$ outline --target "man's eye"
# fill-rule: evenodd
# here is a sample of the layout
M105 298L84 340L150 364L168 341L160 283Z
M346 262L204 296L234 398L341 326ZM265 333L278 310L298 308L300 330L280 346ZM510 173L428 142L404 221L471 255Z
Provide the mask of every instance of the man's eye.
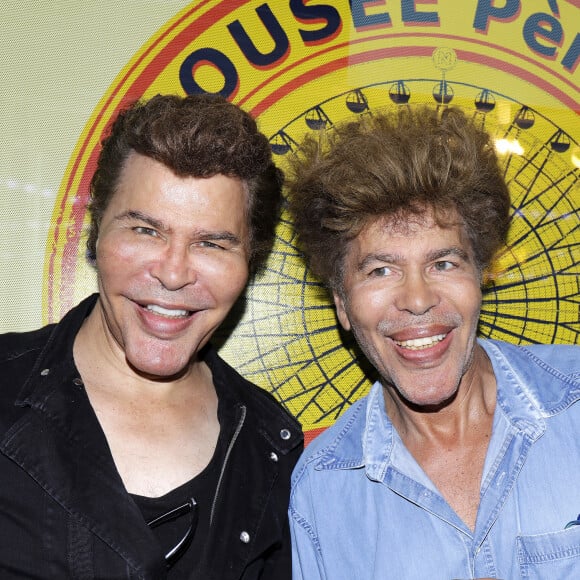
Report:
M222 249L224 248L220 245L214 242L206 240L202 240L204 241L200 241L197 245L203 248L218 249Z
M445 261L440 261L436 262L434 266L437 271L447 271L452 269L455 268L455 264L452 262L444 260Z
M382 277L390 275L392 272L391 268L387 266L384 266L373 269L370 274L374 277Z
M134 228L133 228L136 233L151 236L158 236L157 231L152 228L147 227L143 226L138 226Z

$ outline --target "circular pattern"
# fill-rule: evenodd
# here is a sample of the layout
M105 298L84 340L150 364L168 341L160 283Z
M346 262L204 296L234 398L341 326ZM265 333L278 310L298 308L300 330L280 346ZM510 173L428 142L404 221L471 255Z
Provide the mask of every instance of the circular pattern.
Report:
M355 20L347 2L306 21L280 3L206 1L194 3L164 27L125 67L91 118L82 136L55 205L54 226L48 238L46 309L48 322L57 319L94 288L94 273L85 265L82 226L87 223L83 205L96 161L100 136L123 102L154 93L225 90L226 96L256 116L282 166L299 144L305 132L328 128L350 116L371 114L383 107L412 106L422 100L441 106L456 104L473 114L495 137L513 193L514 226L509 247L490 274L491 284L483 302L481 334L518 342L578 342L578 173L580 149L566 129L579 139L577 118L578 86L560 58L546 59L520 38L521 26L537 8L524 3L515 20L496 22L485 31L474 29L469 7L459 12L448 3L437 6L438 26L411 26L393 19L388 26L366 26L360 12ZM275 395L299 418L308 436L331 424L346 407L366 392L373 375L350 336L339 331L332 302L319 282L305 268L289 216L283 211L275 247L266 272L252 283L216 339L223 355L246 376ZM573 22L577 9L565 3L560 6L562 22ZM249 33L247 38L230 34L232 25ZM256 15L272 8L267 21L257 22ZM306 11L312 18L321 6L312 4ZM176 71L186 72L187 83Z
M472 97L457 104L470 111L495 140L512 198L513 225L510 232L508 246L496 262L483 298L480 335L516 343L552 342L579 343L578 315L579 301L580 225L579 172L571 154L579 147L563 130L537 111L487 88L431 79L397 79L366 86L334 96L301 113L271 136L272 149L283 168L284 158L297 149L305 131L332 130L333 125L350 117L369 114L386 107L411 106L430 94L437 105L444 106L454 100L454 85L461 84L461 94L471 93ZM242 374L275 394L304 425L323 427L331 423L354 401L367 392L373 379L373 371L358 350L350 334L342 333L338 326L332 301L322 285L305 267L289 214L283 210L274 249L265 272L252 284L230 323L225 326L219 336L228 337L222 347L222 354L233 361ZM448 54L444 62L451 62Z

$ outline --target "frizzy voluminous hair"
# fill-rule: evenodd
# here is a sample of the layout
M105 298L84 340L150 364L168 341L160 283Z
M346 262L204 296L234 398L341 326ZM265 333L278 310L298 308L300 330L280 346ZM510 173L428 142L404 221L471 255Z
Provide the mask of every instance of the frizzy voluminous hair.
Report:
M102 142L102 147L91 183L88 208L91 218L87 247L89 259L94 260L101 219L118 185L126 160L134 153L143 155L163 164L180 177L208 178L218 174L240 179L249 194L248 214L250 227L251 265L255 269L262 263L272 246L280 201L283 178L281 171L274 165L268 138L258 130L255 120L245 111L218 95L199 94L182 97L174 95L157 95L147 101L137 101L119 113Z
M492 143L488 134L458 108L447 108L442 111L426 106L406 107L359 117L356 121L338 125L316 135L308 135L290 162L287 181L289 206L298 236L312 270L330 287L336 289L341 286L343 261L348 245L366 225L378 219L399 221L414 215L421 216L431 211L440 225L449 225L445 220L456 212L470 240L478 268L483 271L506 240L509 224L510 196Z

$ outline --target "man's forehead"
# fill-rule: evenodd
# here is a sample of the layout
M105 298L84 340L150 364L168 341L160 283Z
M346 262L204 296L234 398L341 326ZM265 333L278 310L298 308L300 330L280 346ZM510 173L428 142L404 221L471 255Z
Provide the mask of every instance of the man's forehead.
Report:
M390 234L404 236L413 236L426 230L437 229L459 230L463 233L465 224L456 210L437 210L429 208L419 212L409 211L401 211L395 214L379 216L373 219L368 221L363 230L370 230L381 231L386 234Z
M473 250L471 242L462 221L458 215L449 213L443 216L437 216L433 213L411 213L397 216L381 216L367 222L358 235L350 243L346 253L356 260L371 254L391 255L403 260L403 254L416 254L417 252L431 255L445 247L452 247L465 253L473 258Z

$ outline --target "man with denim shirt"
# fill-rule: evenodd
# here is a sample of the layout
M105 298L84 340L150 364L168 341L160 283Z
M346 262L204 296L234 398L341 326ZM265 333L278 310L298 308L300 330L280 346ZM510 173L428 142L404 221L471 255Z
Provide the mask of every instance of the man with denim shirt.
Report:
M365 117L305 141L293 164L289 197L297 231L312 268L331 289L342 328L351 332L379 375L368 396L352 405L336 423L310 444L294 471L289 514L293 541L293 577L298 580L405 579L451 580L455 578L568 579L580 576L580 407L580 349L571 345L539 345L524 347L476 337L486 270L505 242L509 225L509 193L488 135L457 109L436 110L420 107Z

